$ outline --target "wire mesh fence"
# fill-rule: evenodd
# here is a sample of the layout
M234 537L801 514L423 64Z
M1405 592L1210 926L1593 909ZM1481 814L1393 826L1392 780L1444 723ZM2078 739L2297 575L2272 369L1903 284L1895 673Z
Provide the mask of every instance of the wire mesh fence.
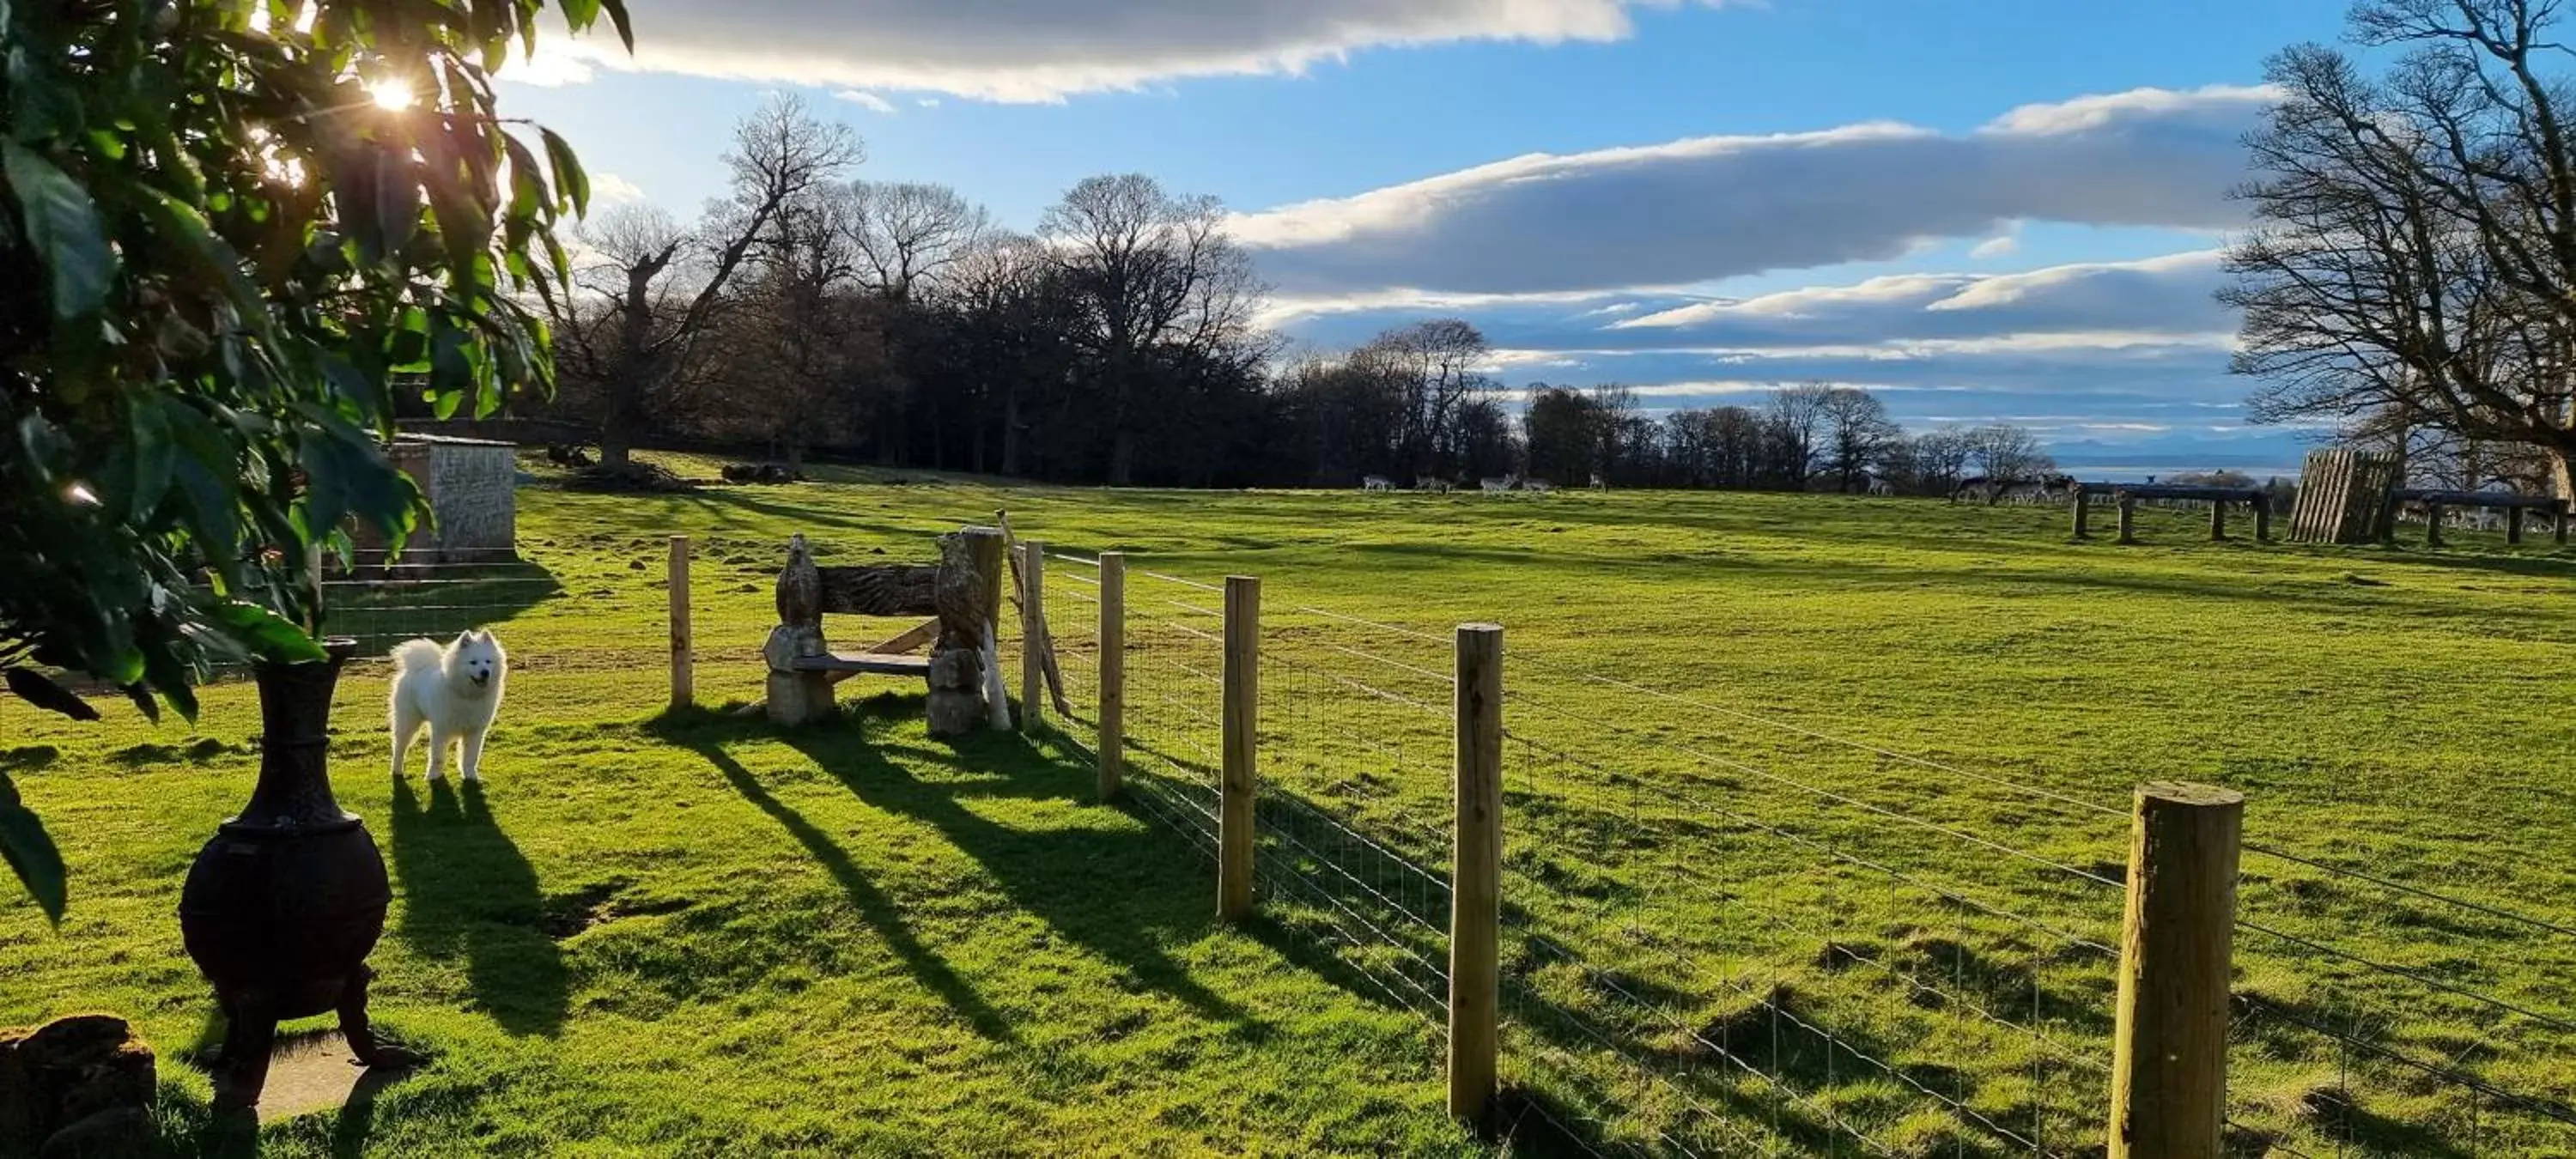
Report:
M2109 1113L2131 810L2024 770L1995 770L1878 745L1768 709L1656 688L1618 673L1515 649L1507 662L1500 1125L1507 1136L1565 1150L1633 1154L2076 1155L2099 1153ZM2547 1154L2575 1149L2568 996L2495 981L2499 955L2559 963L2576 953L2576 927L2565 915L2454 896L2435 886L2249 838L2237 938L2228 1145L2235 1154ZM1257 866L1263 906L1396 1004L1442 1019L1448 975L1452 638L1444 631L1307 606L1274 589L1262 608ZM1224 611L1220 586L1139 568L1128 573L1126 722L1132 798L1214 859L1221 799ZM1076 668L1097 677L1097 573L1068 557L1048 614Z

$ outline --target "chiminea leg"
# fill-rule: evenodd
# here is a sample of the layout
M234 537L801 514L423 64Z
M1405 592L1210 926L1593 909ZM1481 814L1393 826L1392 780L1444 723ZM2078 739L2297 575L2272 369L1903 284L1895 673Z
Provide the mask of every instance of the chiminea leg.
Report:
M273 1004L262 994L237 995L222 1004L228 1027L222 1050L222 1065L215 1084L214 1106L218 1111L253 1109L260 1100L270 1062L277 1023Z
M341 1030L356 1060L365 1066L395 1068L411 1066L423 1060L415 1053L383 1041L372 1032L366 1010L368 984L374 975L373 968L360 964L344 992L337 1010Z

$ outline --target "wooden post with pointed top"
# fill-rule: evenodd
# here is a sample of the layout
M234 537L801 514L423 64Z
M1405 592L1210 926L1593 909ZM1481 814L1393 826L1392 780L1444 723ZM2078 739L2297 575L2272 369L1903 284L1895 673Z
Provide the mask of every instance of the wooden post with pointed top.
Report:
M2243 800L2234 790L2161 781L2140 787L2136 795L2117 995L2108 1159L2218 1159L2224 1121L2232 946Z
M2091 492L2080 484L2076 491L2073 504L2073 538L2080 540L2090 538L2089 521Z
M2125 493L2116 494L2117 508L2117 542L2124 545L2136 543L2134 531L2135 496Z
M1044 674L1044 650L1046 646L1043 610L1044 588L1044 554L1042 542L1032 539L1021 539L1012 549L1020 554L1018 575L1021 616L1021 712L1019 723L1021 732L1036 733L1040 726L1040 707Z
M1102 552L1099 557L1099 612L1097 736L1098 746L1098 790L1101 801L1111 801L1119 794L1123 772L1123 721L1125 698L1124 665L1124 618L1125 564L1122 552Z
M1257 742L1259 691L1259 579L1248 576L1227 576L1224 588L1222 649L1222 771L1219 823L1218 916L1228 922L1248 916L1253 907L1255 801L1257 780Z
M1454 821L1448 1011L1448 1108L1453 1117L1474 1122L1485 1118L1496 1088L1499 1018L1498 976L1502 791L1503 628L1493 624L1465 624L1456 629L1454 710L1455 716Z
M670 646L670 705L674 710L690 707L694 702L693 647L691 619L691 542L689 536L676 535L669 537L669 555L667 576Z

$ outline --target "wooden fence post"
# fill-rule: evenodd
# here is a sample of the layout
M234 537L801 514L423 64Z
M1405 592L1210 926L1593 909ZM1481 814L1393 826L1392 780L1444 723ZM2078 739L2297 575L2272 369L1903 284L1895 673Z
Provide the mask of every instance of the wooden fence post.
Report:
M1118 552L1102 552L1099 557L1098 703L1096 708L1098 749L1098 790L1101 801L1113 800L1119 792L1123 773L1124 651L1124 556Z
M2524 507L2506 507L2506 532L2508 545L2520 545L2523 541L2523 524L2525 513Z
M2117 500L2117 542L2124 545L2136 543L2134 535L2134 513L2136 501L2134 497L2125 493L2121 493L2116 496Z
M2213 502L2211 510L2210 527L2211 540L2215 542L2224 541L2226 536L2227 501L2222 499Z
M1021 612L1021 702L1020 731L1034 734L1039 729L1044 673L1043 659L1045 642L1043 638L1044 552L1042 542L1025 538L1016 545L1022 556L1019 577Z
M2266 543L2271 542L2271 501L2268 493L2260 493L2252 502L2257 542Z
M2141 786L2136 795L2117 995L2108 1159L2217 1159L2224 1121L2232 941L2243 805L2241 794L2217 787L2161 782Z
M691 548L689 536L675 535L669 538L668 595L670 650L671 707L676 710L690 707L694 702L693 652L690 580Z
M2562 547L2567 544L2570 518L2570 500L2562 498L2556 501L2553 507L2553 537L2555 544Z
M1454 710L1455 718L1454 819L1448 1011L1448 1108L1453 1117L1477 1122L1487 1115L1496 1086L1499 1021L1498 969L1502 791L1503 629L1495 624L1466 624L1456 629Z
M2081 540L2089 537L2090 491L2079 485L2074 498L2073 513L2073 538Z
M2438 547L2443 545L2442 522L2444 515L2443 505L2439 502L2427 500L2426 509L2428 529L2426 542L2428 546Z
M1233 920L1248 916L1253 906L1254 832L1259 692L1259 579L1249 576L1228 576L1225 581L1223 613L1223 654L1222 773L1219 823L1218 912L1220 919Z

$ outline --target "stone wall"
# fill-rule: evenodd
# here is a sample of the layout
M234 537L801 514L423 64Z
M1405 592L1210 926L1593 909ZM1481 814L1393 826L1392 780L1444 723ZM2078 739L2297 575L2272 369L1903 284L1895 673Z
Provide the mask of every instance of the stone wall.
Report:
M515 453L511 444L453 439L445 439L428 444L429 474L425 487L437 519L434 539L443 558L451 559L515 558Z
M515 448L507 443L403 432L387 450L388 459L421 488L435 517L435 525L416 530L402 556L406 563L481 562L515 559ZM382 538L363 528L352 528L353 539L362 551L382 551Z

